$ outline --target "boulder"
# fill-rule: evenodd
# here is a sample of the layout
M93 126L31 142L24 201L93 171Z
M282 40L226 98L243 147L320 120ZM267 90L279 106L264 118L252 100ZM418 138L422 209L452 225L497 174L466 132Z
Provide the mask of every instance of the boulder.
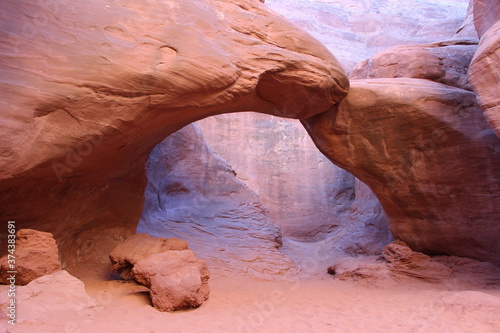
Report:
M177 238L156 238L147 234L139 233L130 237L124 242L118 245L109 255L112 265L114 271L121 274L122 278L127 279L134 279L133 275L131 275L131 271L134 265L140 260L145 259L154 254L160 253L171 250L180 251L190 249L187 242Z
M430 44L398 46L379 53L370 58L358 63L353 69L350 74L350 79L391 78L396 78L403 77L425 79L431 80L448 85L468 90L472 90L467 79L467 72L471 61L477 48L477 40L473 39L456 39L454 40Z
M30 229L19 229L16 234L16 246L15 251L11 256L7 255L0 258L1 271L0 276L0 282L7 284L11 283L6 279L10 276L9 271L16 271L15 275L16 279L16 284L21 285L25 285L38 278L61 270L61 264L59 260L58 248L52 234ZM9 259L13 259L15 267L11 266Z
M172 311L199 307L203 302L207 300L209 295L209 289L208 280L210 276L208 268L204 261L197 258L191 250L185 250L183 251L168 251L161 253L152 255L145 259L138 261L134 266L132 272L136 280L150 289L150 294L154 307L161 311Z
M500 72L498 64L500 63L500 20L484 33L470 66L469 75L469 80L474 91L477 95L479 103L484 112L486 118L498 137L500 137L500 96L499 92L500 82ZM497 6L500 8L500 4Z
M395 262L408 261L416 253L410 249L407 244L399 240L397 240L384 247L383 251L383 255L387 262Z
M346 74L334 56L314 38L255 0L211 1L207 0L159 1L126 0L119 3L111 0L65 1L53 6L44 6L33 0L6 0L1 3L3 27L8 27L0 36L4 56L0 60L1 81L0 136L0 211L10 220L17 220L21 228L36 228L52 232L60 244L62 258L67 268L76 274L107 271L103 255L134 233L142 211L147 181L144 168L150 151L166 137L191 122L216 114L241 111L255 111L289 118L304 118L325 111L346 95L349 84Z
M49 326L45 323L52 323L50 329L55 332L71 331L71 327L76 326L76 322L82 322L82 320L93 320L97 311L102 310L96 301L86 293L84 283L67 272L63 270L49 275L42 276L32 281L25 286L18 288L16 293L17 313L16 324L20 324L24 327L34 324L34 331L38 331L36 324ZM5 292L0 298L1 311L6 314L7 308L6 306L10 300Z
M390 229L394 236L408 244L413 250L430 254L443 253L488 261L500 266L500 218L500 195L498 179L500 179L500 140L487 124L473 92L421 79L400 78L351 81L351 90L347 97L329 111L302 121L304 125L321 151L333 162L349 171L370 187L377 196L388 216Z

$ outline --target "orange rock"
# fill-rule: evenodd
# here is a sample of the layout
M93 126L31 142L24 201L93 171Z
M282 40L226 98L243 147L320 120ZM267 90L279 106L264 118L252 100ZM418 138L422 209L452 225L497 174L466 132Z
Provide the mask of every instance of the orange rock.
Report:
M191 250L183 251L168 251L150 256L137 262L132 271L137 281L150 289L150 295L154 306L161 311L172 311L198 307L209 298L209 287L208 282L210 274L205 262L197 258Z
M7 255L0 258L1 271L0 276L0 283L11 284L7 279L10 275L9 271L16 271L15 276L15 283L18 285L25 285L42 276L51 274L61 270L61 264L59 260L58 247L51 233L43 232L30 229L19 229L16 234L16 246L15 250L11 256ZM15 267L14 269L11 268L9 259L13 258Z
M350 79L389 78L394 78L403 77L425 79L468 90L472 90L467 80L467 72L471 61L477 48L477 40L471 39L457 39L450 41L430 44L399 46L381 52L366 60L361 62L354 67L350 74Z

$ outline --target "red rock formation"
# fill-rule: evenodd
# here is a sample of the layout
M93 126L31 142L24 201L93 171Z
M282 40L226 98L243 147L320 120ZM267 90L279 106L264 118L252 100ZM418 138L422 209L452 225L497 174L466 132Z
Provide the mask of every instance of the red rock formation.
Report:
M348 81L336 59L317 41L267 9L261 2L253 0L175 2L126 0L121 2L98 0L42 6L33 0L16 1L6 0L1 3L4 30L0 36L3 55L0 61L2 92L0 154L1 220L16 220L20 227L35 227L41 230L53 232L62 249L64 265L70 269L83 262L106 264L107 260L101 253L107 253L126 236L133 232L140 217L146 183L144 165L151 149L164 138L192 121L219 113L252 110L286 117L303 118L325 111L347 93Z
M366 0L318 1L288 0L273 0L267 2L268 6L310 32L324 44L337 57L347 70L351 69L354 65L375 54L392 47L400 45L430 43L448 39L456 33L458 29L465 30L461 27L466 11L468 0L446 0L434 1L408 0L403 3L399 0L386 0L382 1ZM473 34L466 33L458 35L462 37L471 37L478 38L472 26Z
M454 36L454 38L469 38L478 39L478 34L475 27L474 20L474 15L473 11L474 5L474 0L469 0L469 4L467 9L467 13L465 18L461 25Z
M161 311L171 311L199 307L204 301L208 299L209 291L208 281L210 274L206 263L200 259L190 250L187 242L177 238L155 238L146 234L140 233L132 236L115 248L110 255L110 259L113 265L113 270L121 274L123 279L135 280L149 289L153 305Z
M485 32L497 22L500 18L500 0L471 0L474 2L473 4L474 24L478 33L479 37L482 37Z
M390 229L396 238L405 241L414 250L429 253L444 253L474 258L500 264L500 225L498 221L500 214L500 193L499 189L500 169L500 141L488 126L472 92L420 79L371 79L351 82L352 87L349 95L331 110L303 121L305 126L320 150L336 164L351 172L370 187L378 197L389 218Z
M470 66L469 75L469 80L473 88L477 95L480 105L484 112L488 122L495 132L500 138L500 72L499 68L500 60L500 21L499 21L483 34L477 51Z
M452 256L437 256L431 257L421 253L412 251L403 241L396 241L386 246L383 253L384 257L347 257L340 259L335 265L328 267L328 272L333 275L339 280L355 281L363 284L393 286L399 284L411 285L417 281L424 283L438 284L455 289L488 288L497 289L500 284L500 268L487 263L471 259Z

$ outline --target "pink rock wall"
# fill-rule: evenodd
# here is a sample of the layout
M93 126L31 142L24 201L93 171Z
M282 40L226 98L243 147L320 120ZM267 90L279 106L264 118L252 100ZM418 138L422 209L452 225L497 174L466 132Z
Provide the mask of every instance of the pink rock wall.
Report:
M208 118L198 122L203 130L205 138L212 148L235 168L238 179L255 192L269 212L270 219L281 228L284 236L303 241L311 241L323 239L341 225L347 218L350 212L350 206L354 199L354 177L347 172L335 166L318 151L300 123L290 120L249 113L234 115L222 115Z

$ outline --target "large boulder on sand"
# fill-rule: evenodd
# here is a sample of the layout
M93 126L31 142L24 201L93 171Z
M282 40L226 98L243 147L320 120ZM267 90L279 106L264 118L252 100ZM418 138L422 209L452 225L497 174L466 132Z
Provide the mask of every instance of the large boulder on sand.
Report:
M139 233L130 237L124 242L120 244L113 250L109 256L112 264L113 271L121 274L122 278L127 279L133 279L133 275L131 275L131 270L138 261L145 259L154 254L160 253L171 250L187 250L189 247L187 242L177 238L156 238L147 234Z
M187 242L177 238L156 238L146 234L136 234L115 248L110 255L110 259L113 265L113 270L120 273L124 279L133 279L150 289L150 296L154 306L161 311L170 311L198 307L208 298L209 292L208 280L210 271L204 261L196 257L194 253L190 250Z
M208 278L209 280L209 271L204 261L197 258L191 250L185 250L183 251L168 251L150 256L146 259L137 262L132 271L135 278L138 282L150 288L150 295L154 306L161 311L171 311L199 307L204 301L208 299L209 293Z
M30 229L19 229L16 234L16 246L14 254L10 258L8 254L0 258L0 267L1 265L0 280L1 283L8 283L7 278L10 276L9 271L16 271L16 284L21 285L25 285L42 276L56 272L61 270L61 265L59 260L58 249L56 242L51 233L43 232ZM10 265L9 259L15 258L14 270Z

